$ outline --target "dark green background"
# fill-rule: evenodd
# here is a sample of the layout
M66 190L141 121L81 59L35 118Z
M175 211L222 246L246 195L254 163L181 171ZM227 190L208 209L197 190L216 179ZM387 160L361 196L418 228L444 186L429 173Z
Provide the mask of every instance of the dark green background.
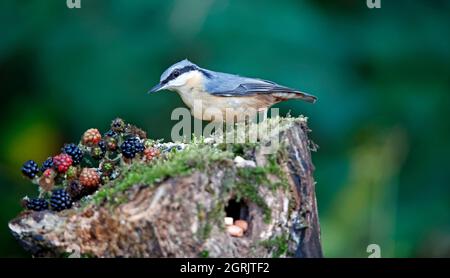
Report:
M175 122L170 120L171 110L184 105L177 94L166 92L150 95L144 93L158 81L162 71L174 62L187 58L205 68L267 79L312 93L320 99L314 106L297 100L280 104L281 112L308 116L313 139L321 148L312 156L316 167L317 190L325 256L367 257L366 248L371 243L379 244L383 257L450 256L449 124L450 68L450 1L382 1L382 9L367 9L365 0L319 1L241 1L237 0L175 1L82 0L82 9L68 9L64 1L6 1L0 2L0 80L1 92L0 115L0 256L27 256L10 235L6 225L20 210L19 201L23 195L36 195L37 189L20 175L20 166L26 159L35 159L40 163L50 154L55 154L64 142L75 142L86 128L97 127L105 131L112 118L119 116L146 129L152 138L169 138L171 127Z

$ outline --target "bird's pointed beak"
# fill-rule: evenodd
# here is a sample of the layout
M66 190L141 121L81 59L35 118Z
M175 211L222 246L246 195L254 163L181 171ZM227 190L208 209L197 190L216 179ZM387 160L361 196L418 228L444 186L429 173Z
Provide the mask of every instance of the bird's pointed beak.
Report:
M159 83L153 87L147 92L148 94L156 92L161 90L165 88L163 87L165 86L161 85L161 83Z

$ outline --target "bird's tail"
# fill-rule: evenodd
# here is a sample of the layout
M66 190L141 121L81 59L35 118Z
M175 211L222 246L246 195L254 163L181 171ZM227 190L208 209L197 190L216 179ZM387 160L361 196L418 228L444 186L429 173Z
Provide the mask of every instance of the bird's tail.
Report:
M315 103L317 101L317 97L300 91L295 91L295 96L296 94L297 98L304 100L311 103Z
M300 91L288 91L290 92L276 93L273 95L277 97L281 99L279 100L296 99L301 99L308 102L313 103L314 103L317 101L317 97Z

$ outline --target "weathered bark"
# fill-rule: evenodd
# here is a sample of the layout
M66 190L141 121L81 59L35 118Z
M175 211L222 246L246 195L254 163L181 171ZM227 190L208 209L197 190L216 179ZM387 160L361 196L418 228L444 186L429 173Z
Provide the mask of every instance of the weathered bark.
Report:
M136 184L125 192L126 201L113 207L106 202L99 205L92 204L58 213L50 211L34 212L26 211L10 222L9 227L12 233L22 246L35 256L61 256L65 254L105 257L194 257L202 256L219 257L270 257L274 256L289 257L321 257L320 230L315 193L315 184L313 176L314 167L311 161L310 149L313 145L308 138L308 128L305 118L291 120L279 132L284 152L277 161L287 181L288 187L271 188L261 185L256 185L258 194L270 210L270 220L265 219L265 208L250 199L243 198L242 202L235 200L237 187L229 185L240 182L239 167L235 161L231 160L210 166L209 170L195 170L190 175L168 178L152 186ZM249 228L243 237L231 237L224 229L223 218L232 205L238 209L239 217L249 222ZM267 165L267 156L258 147L251 156L257 166ZM270 180L276 181L281 178L269 173Z

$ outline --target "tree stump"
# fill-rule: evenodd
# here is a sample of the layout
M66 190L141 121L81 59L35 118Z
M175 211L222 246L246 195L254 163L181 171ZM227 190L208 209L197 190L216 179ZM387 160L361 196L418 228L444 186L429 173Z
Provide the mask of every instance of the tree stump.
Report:
M315 146L308 138L308 130L306 117L269 119L273 124L276 120L280 127L272 138L278 138L280 143L275 151L267 154L263 141L255 144L224 144L211 137L201 142L188 144L185 149L171 154L167 159L149 166L130 167L119 181L106 185L91 196L74 205L73 209L60 212L46 211L25 211L9 223L9 229L22 246L34 256L53 257L57 256L82 257L322 257L320 230L315 193L314 168L309 151ZM227 233L224 221L226 216L247 221L248 228L242 237L234 237Z

